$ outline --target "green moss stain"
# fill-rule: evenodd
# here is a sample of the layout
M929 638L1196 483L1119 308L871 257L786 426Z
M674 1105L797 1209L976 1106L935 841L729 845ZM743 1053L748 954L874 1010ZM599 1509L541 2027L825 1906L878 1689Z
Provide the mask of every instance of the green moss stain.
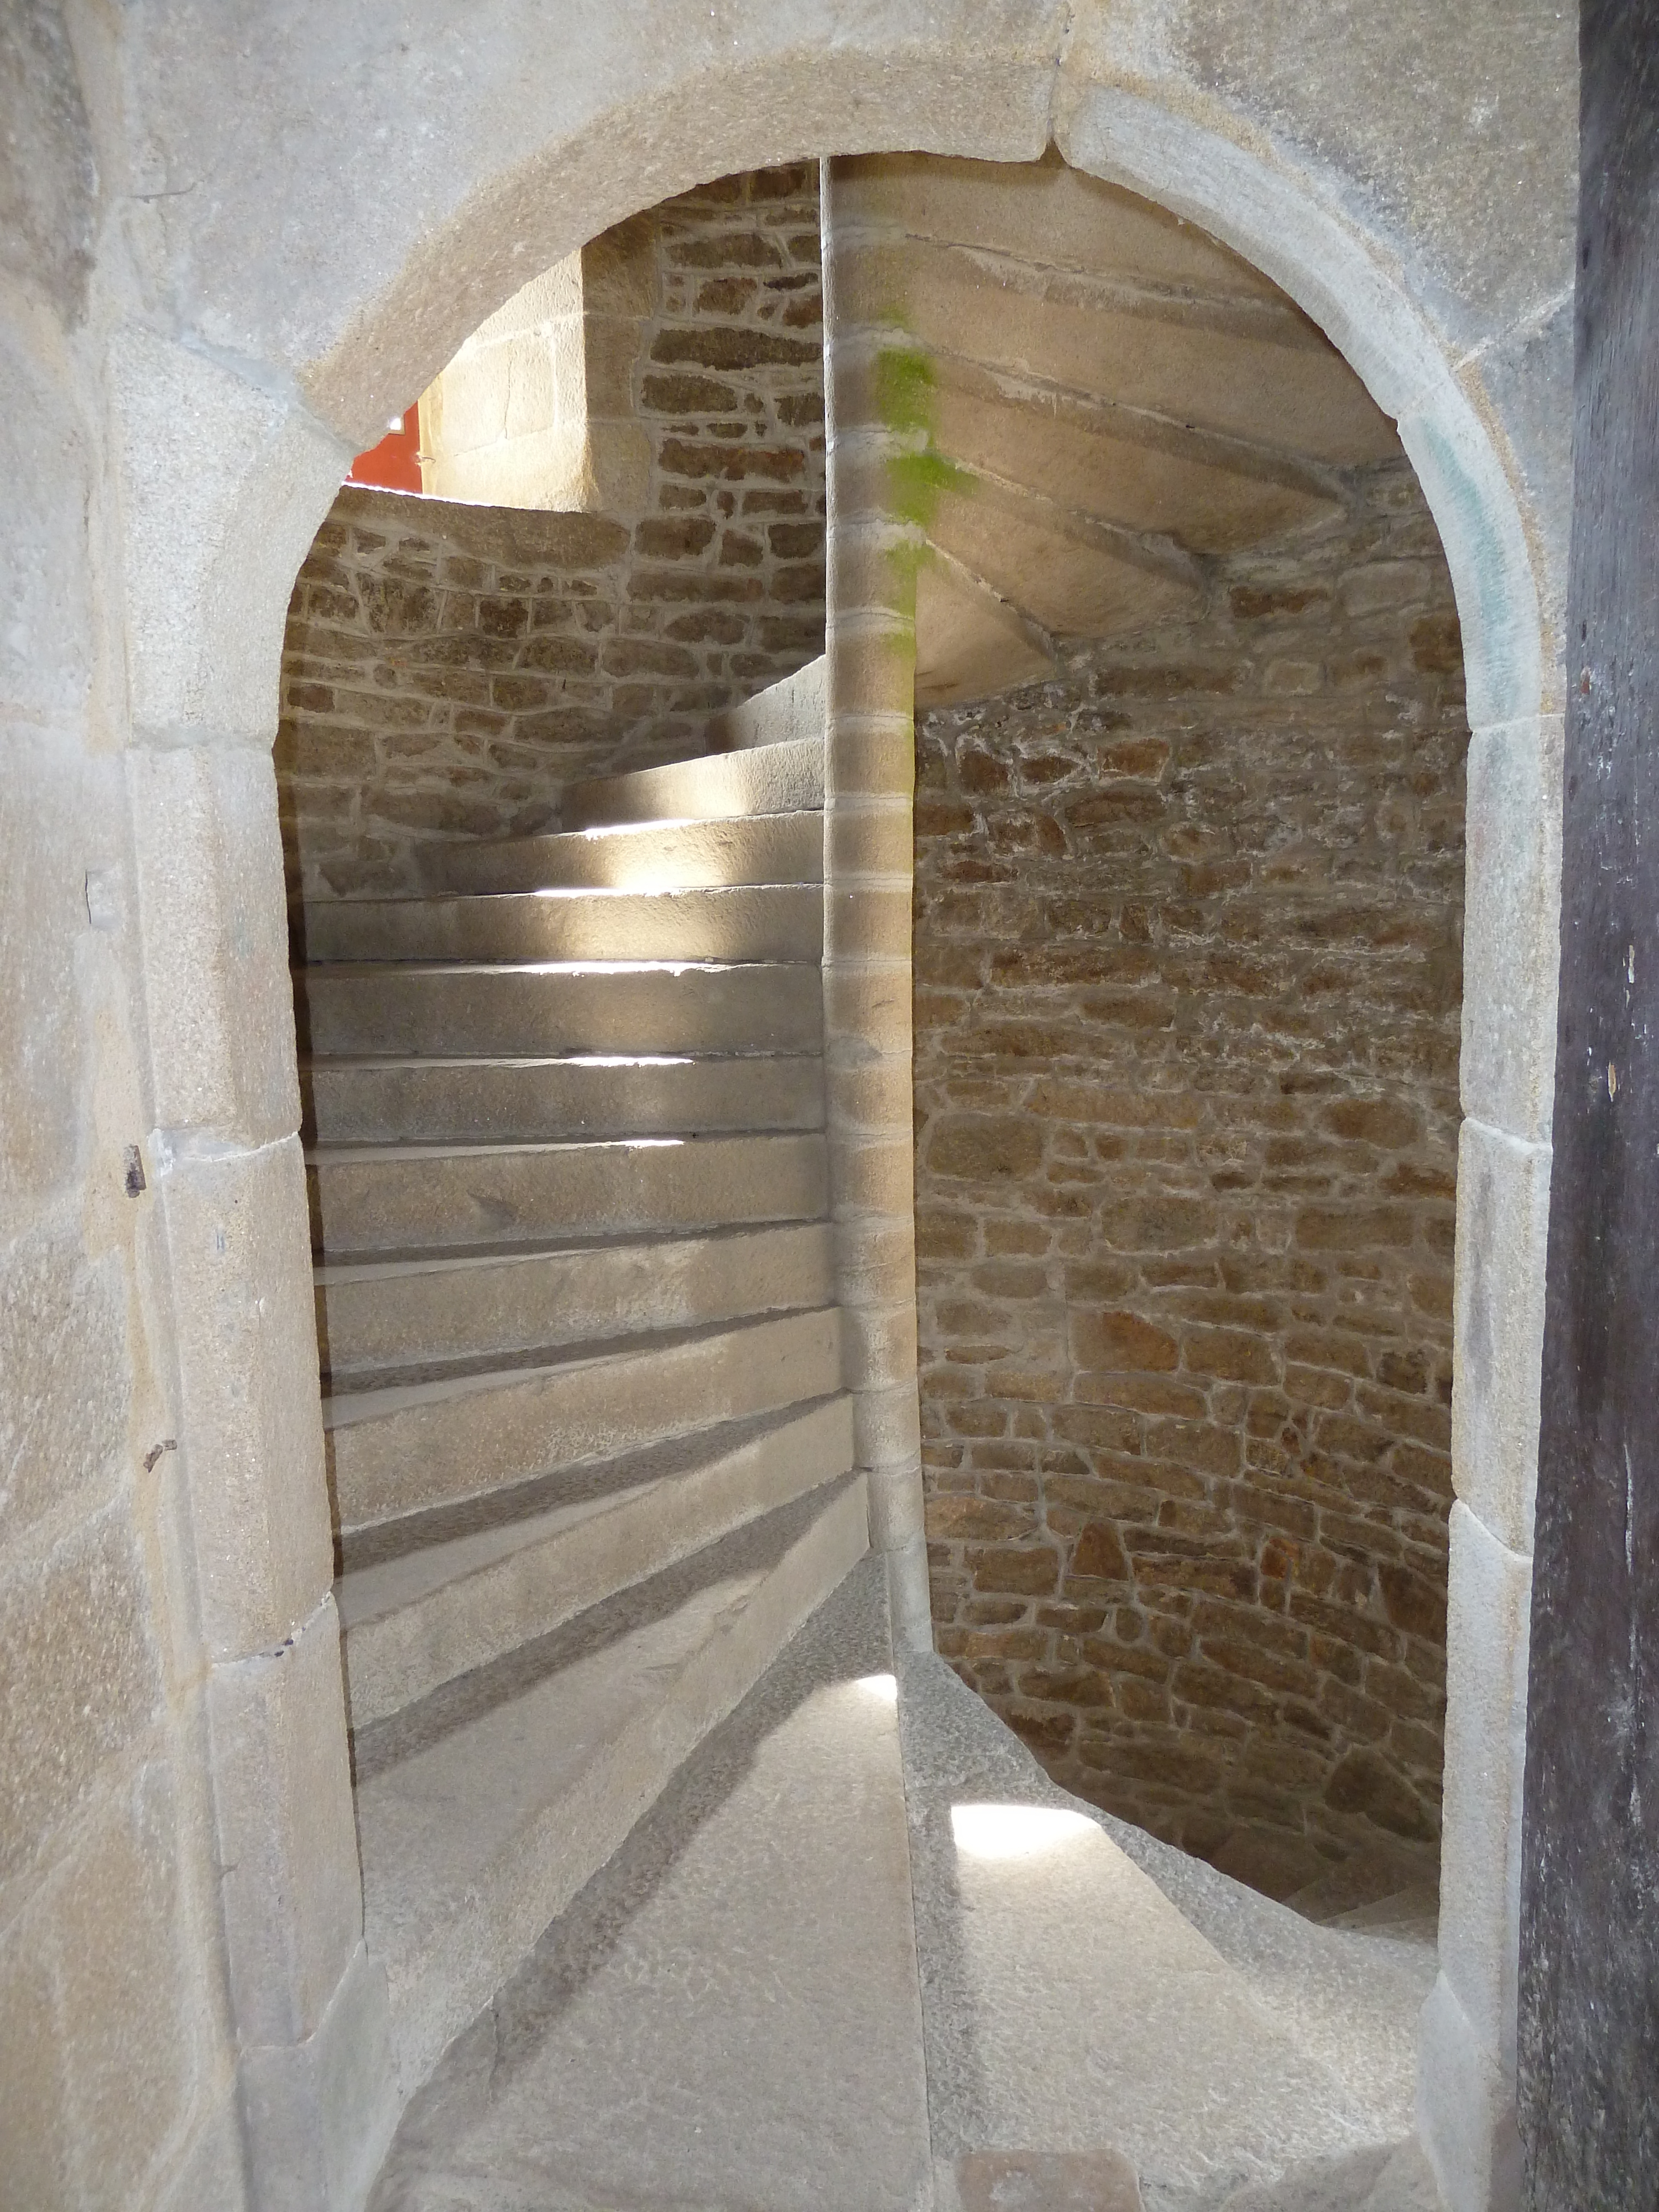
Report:
M939 451L934 436L936 377L929 355L914 345L897 343L882 348L876 362L876 402L881 424L890 432L909 441L907 449L889 457L885 469L892 520L908 524L924 535L929 530L941 498L948 494L969 496L975 487L974 477ZM919 538L893 548L889 556L901 577L906 598L913 609L915 576L929 550Z
M915 524L925 532L930 526L940 498L948 492L965 495L972 492L973 477L939 453L930 442L927 447L889 458L887 473L895 519Z
M935 374L930 357L918 348L899 344L883 348L878 356L876 368L877 404L880 419L885 427L899 434L921 432L931 441L934 417Z

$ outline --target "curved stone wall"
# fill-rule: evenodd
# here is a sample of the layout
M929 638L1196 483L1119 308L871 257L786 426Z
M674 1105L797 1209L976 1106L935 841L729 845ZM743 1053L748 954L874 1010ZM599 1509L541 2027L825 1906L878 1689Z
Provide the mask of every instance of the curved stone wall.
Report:
M915 1081L921 1377L933 1602L939 1646L1070 1788L1283 1895L1362 1851L1383 1881L1435 1874L1442 1755L1466 744L1460 636L1443 554L1404 459L1348 480L1348 513L1312 535L1220 569L1199 618L1080 655L1061 680L918 721Z

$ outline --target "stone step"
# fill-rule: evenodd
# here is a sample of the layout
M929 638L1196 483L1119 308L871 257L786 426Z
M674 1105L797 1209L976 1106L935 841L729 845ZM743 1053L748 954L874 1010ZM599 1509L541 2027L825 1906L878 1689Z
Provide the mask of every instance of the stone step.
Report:
M475 1055L726 1054L816 1051L822 1042L821 990L817 972L781 963L735 966L687 963L588 966L559 963L517 966L345 964L304 970L295 975L296 1019L302 1045L313 1055Z
M692 1139L647 1138L606 1141L484 1146L394 1145L313 1148L307 1159L314 1248L331 1258L372 1252L411 1256L447 1247L491 1248L509 1243L723 1228L762 1223L822 1219L828 1207L825 1140L817 1133L793 1133Z
M800 739L823 740L827 708L825 659L822 655L792 675L738 706L713 718L705 733L710 753L722 753Z
M1059 1790L1004 1723L933 1653L896 1654L935 2148L967 2168L981 2152L1023 2146L1037 2154L1109 2144L1129 2161L1148 2204L1193 2212L1224 2203L1235 2190L1399 2143L1413 2130L1417 2016L1435 1975L1432 1954L1311 1925L1262 1895ZM1067 2176L1038 2156L1024 2176L1005 2172L1006 2194L941 2191L939 2206L1119 2202L1066 2191Z
M628 1585L653 1576L744 1523L852 1469L851 1401L839 1395L732 1442L730 1425L686 1439L674 1467L653 1468L645 1457L595 1471L603 1481L522 1518L473 1531L347 1571L337 1584L351 1726L358 1730L545 1634Z
M438 2212L438 2207L752 2208L752 2212L914 2212L933 2203L907 1826L882 1566L866 1557L811 1618L727 1721L700 1744L659 1798L413 2101L373 2202L378 2212ZM1009 2206L1103 2212L1109 2199L1060 2195L997 2197Z
M607 777L583 780L567 787L561 800L560 822L564 830L653 822L731 819L821 809L823 804L824 738L821 727L817 733Z
M422 846L416 854L422 880L433 892L501 893L555 888L608 889L654 892L702 887L803 884L822 882L823 823L821 811L804 811L726 821L633 824L496 841L459 839Z
M653 1331L701 1327L768 1313L822 1307L834 1299L831 1231L825 1223L805 1223L677 1239L617 1239L453 1257L325 1263L316 1270L315 1300L322 1369L332 1389L349 1388L354 1375L423 1363L468 1359Z
M818 962L822 954L823 908L821 888L810 884L732 886L660 892L574 890L425 898L362 898L314 902L304 916L305 957L312 966L342 962L713 961L725 963Z
M304 1066L301 1076L307 1140L325 1143L527 1141L567 1137L612 1138L822 1128L824 1121L823 1063L815 1054L696 1058L681 1055L586 1056L550 1058L335 1058Z
M857 1475L803 1498L495 1667L462 1679L358 1737L356 1799L368 1945L387 1971L398 2069L407 2090L426 2078L442 2051L529 1953L544 1929L620 1845L696 1745L726 1717L867 1550L865 1484Z
M615 1346L568 1348L561 1357L503 1363L481 1371L335 1392L323 1404L336 1515L343 1544L356 1531L404 1516L478 1498L578 1462L600 1460L723 1421L798 1407L836 1392L842 1384L840 1310L826 1308L693 1332L667 1333Z

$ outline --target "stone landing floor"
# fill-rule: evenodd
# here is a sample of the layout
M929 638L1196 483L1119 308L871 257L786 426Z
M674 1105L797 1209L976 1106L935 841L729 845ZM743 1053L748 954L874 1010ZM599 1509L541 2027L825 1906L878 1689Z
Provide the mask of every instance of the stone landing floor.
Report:
M1434 1974L1432 1946L1318 1927L1057 1790L996 1717L936 1659L893 1657L877 1563L866 1560L697 1755L410 2103L377 2187L371 2212L1432 2212L1437 2200L1410 2138L1414 2017Z

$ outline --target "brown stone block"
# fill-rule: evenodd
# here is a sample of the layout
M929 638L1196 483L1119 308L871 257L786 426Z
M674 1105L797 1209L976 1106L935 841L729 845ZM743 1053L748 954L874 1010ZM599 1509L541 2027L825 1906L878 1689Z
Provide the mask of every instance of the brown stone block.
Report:
M1243 1599L1254 1598L1257 1589L1257 1571L1252 1561L1219 1559L1196 1559L1153 1551L1144 1552L1134 1547L1133 1572L1137 1587L1224 1594Z
M1437 1833L1437 1822L1405 1779L1377 1752L1358 1750L1349 1753L1332 1772L1324 1791L1325 1803L1339 1813L1358 1814L1390 1833L1410 1840L1431 1841Z
M1043 1157L1043 1131L1015 1116L955 1115L940 1117L929 1135L924 1155L927 1169L932 1174L954 1179L1001 1182L1028 1176L1035 1170Z
M1229 1674L1253 1680L1266 1689L1312 1698L1317 1693L1319 1677L1316 1670L1303 1661L1289 1657L1281 1651L1263 1648L1241 1637L1200 1636L1200 1649L1205 1658Z
M1148 1455L1174 1460L1197 1474L1224 1477L1237 1473L1241 1455L1239 1439L1234 1431L1210 1424L1161 1420L1148 1424L1146 1440Z
M1078 1710L1109 1707L1115 1702L1113 1688L1109 1680L1088 1668L1045 1668L1038 1666L1022 1666L1014 1677L1018 1694L1034 1702L1061 1705Z
M1214 1328L1188 1328L1182 1333L1182 1356L1188 1370L1231 1380L1266 1384L1278 1381L1277 1346L1269 1340L1254 1332Z
M1059 1553L1046 1547L969 1547L965 1559L976 1590L989 1593L1018 1593L1031 1595L1050 1595L1058 1586L1060 1564Z
M1446 1583L1395 1564L1379 1563L1377 1575L1389 1621L1403 1632L1443 1647L1446 1639Z
M1206 1202L1191 1197L1165 1195L1101 1206L1097 1216L1097 1231L1107 1246L1119 1250L1166 1251L1210 1242L1217 1228L1212 1208Z
M1072 1391L1077 1401L1115 1407L1133 1413L1202 1421L1210 1409L1204 1394L1188 1385L1153 1376L1085 1373L1075 1376Z
M966 1261L973 1256L978 1242L978 1224L973 1214L947 1212L922 1204L918 1206L916 1217L916 1248L919 1261Z
M1093 1312L1073 1310L1068 1319L1072 1358L1081 1369L1121 1372L1168 1372L1179 1364L1182 1351L1174 1336L1135 1314L1123 1311Z
M1261 1685L1213 1663L1193 1662L1178 1666L1170 1680L1171 1695L1179 1702L1206 1709L1233 1713L1259 1726L1272 1723L1277 1710L1273 1698Z
M1130 1413L1109 1408L1073 1405L1055 1405L1051 1416L1055 1437L1094 1450L1104 1450L1126 1455L1137 1455L1142 1449L1141 1423Z
M1127 1582L1132 1577L1129 1562L1116 1529L1107 1521L1090 1522L1080 1532L1072 1553L1068 1578Z
M981 1540L1015 1540L1029 1533L1033 1526L1031 1514L1018 1506L971 1494L935 1495L927 1500L926 1525L929 1539L945 1540L972 1538Z
M1353 1609L1334 1605L1308 1591L1292 1588L1288 1601L1291 1616L1321 1632L1311 1649L1311 1656L1318 1665L1334 1673L1346 1672L1346 1680L1358 1680L1359 1670L1349 1662L1346 1670L1338 1661L1334 1647L1358 1651L1391 1661L1398 1661L1401 1656L1401 1638L1395 1629Z
M1077 1727L1074 1717L1067 1712L1035 1711L1015 1703L999 1704L1000 1715L1041 1761L1059 1759L1071 1745Z
M1364 1341L1355 1336L1338 1331L1312 1332L1304 1330L1291 1334L1285 1339L1284 1352L1287 1362L1302 1363L1312 1370L1335 1370L1348 1376L1370 1378L1370 1360ZM1294 1397L1298 1392L1291 1379L1297 1370L1287 1364L1285 1382L1286 1392Z

